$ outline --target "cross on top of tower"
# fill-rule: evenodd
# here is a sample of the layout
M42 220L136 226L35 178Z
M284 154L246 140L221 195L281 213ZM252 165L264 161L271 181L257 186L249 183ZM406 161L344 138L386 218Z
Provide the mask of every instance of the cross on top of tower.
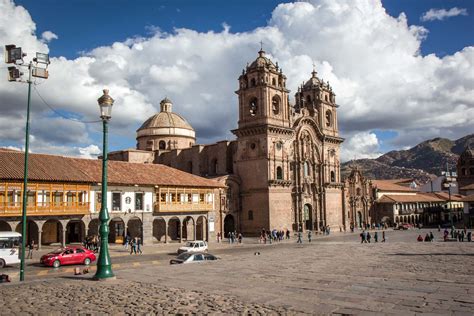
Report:
M260 57L263 57L265 53L265 51L263 49L263 41L261 41L259 42L261 47L259 52L258 52Z
M317 73L316 68L316 66L314 62L312 63L313 67L312 76L315 77L316 77Z

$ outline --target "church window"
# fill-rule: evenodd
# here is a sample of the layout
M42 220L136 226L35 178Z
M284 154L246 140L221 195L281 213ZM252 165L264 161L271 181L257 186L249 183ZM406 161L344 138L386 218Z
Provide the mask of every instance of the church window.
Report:
M166 142L162 140L162 141L159 142L159 149L161 150L165 150L166 148Z
M461 171L461 175L467 175L466 169L464 168L462 168Z
M250 210L248 212L248 220L253 220L253 212L254 211Z
M329 109L327 112L326 110L326 126L329 127L332 125L332 113Z
M328 101L328 97L329 96L325 95L325 101Z
M361 190L362 189L358 188L356 190L356 195L359 196L361 195Z
M333 171L332 170L330 174L331 182L335 182L335 172Z
M251 86L254 87L256 86L256 82L255 78L252 78L251 81Z
M276 81L274 77L272 80L272 85L276 86L274 85L276 85Z
M272 99L272 110L275 115L279 114L280 110L280 98L278 96L274 96Z
M250 147L253 151L256 147L256 144L255 143L251 143L250 146Z
M277 167L276 174L277 181L278 180L283 180L283 169L281 167Z
M251 116L255 116L257 114L258 106L258 102L257 98L252 98L249 104L249 111Z
M276 145L277 150L281 150L282 146L282 143L281 142L277 142Z

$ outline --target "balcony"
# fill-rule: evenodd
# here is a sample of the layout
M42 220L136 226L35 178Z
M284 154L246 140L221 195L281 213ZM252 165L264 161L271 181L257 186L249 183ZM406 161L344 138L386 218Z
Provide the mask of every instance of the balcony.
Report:
M198 211L213 211L213 203L155 203L154 208L154 213L160 213L169 212L182 213Z
M53 203L48 202L44 203L40 203L32 204L27 203L27 216L47 216L70 215L84 215L89 214L89 202L59 202ZM0 217L11 216L22 216L22 202L4 202L0 204Z

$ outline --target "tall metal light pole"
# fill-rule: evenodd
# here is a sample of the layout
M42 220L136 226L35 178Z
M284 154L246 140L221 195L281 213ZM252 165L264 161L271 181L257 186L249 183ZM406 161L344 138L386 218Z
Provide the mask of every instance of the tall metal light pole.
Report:
M36 53L36 57L27 64L28 72L28 77L27 81L28 85L27 112L25 135L24 175L24 180L22 196L22 239L20 267L20 281L24 281L25 263L27 228L27 208L28 174L29 137L30 108L32 76L40 78L47 79L48 75L47 67L50 63L48 54ZM22 51L21 47L16 47L16 45L5 45L5 49L4 53L5 57L5 63L10 64L14 64L14 66L8 67L8 81L13 81L24 82L21 78L22 74L16 66L25 66L22 58L26 56ZM45 68L38 67L38 63L46 65ZM34 61L36 65L32 65ZM41 240L38 241L40 244Z
M112 265L108 247L109 227L108 223L109 217L107 206L107 170L108 150L107 146L108 130L108 122L111 118L111 113L114 100L109 95L109 90L103 89L103 95L98 100L101 115L100 116L103 122L103 135L102 182L101 204L101 208L99 216L100 222L101 222L99 231L100 237L100 249L99 258L97 264L97 270L94 279L99 280L103 280L115 277L112 270Z

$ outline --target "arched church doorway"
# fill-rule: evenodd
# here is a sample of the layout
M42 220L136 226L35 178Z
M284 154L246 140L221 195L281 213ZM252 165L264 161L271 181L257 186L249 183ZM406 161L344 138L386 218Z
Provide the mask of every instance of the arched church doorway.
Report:
M304 205L303 214L305 225L305 229L308 230L313 230L313 225L312 212L312 208L310 204L306 204Z
M235 223L233 215L227 214L224 220L224 237L227 237L229 233L230 232L234 232L235 230Z

